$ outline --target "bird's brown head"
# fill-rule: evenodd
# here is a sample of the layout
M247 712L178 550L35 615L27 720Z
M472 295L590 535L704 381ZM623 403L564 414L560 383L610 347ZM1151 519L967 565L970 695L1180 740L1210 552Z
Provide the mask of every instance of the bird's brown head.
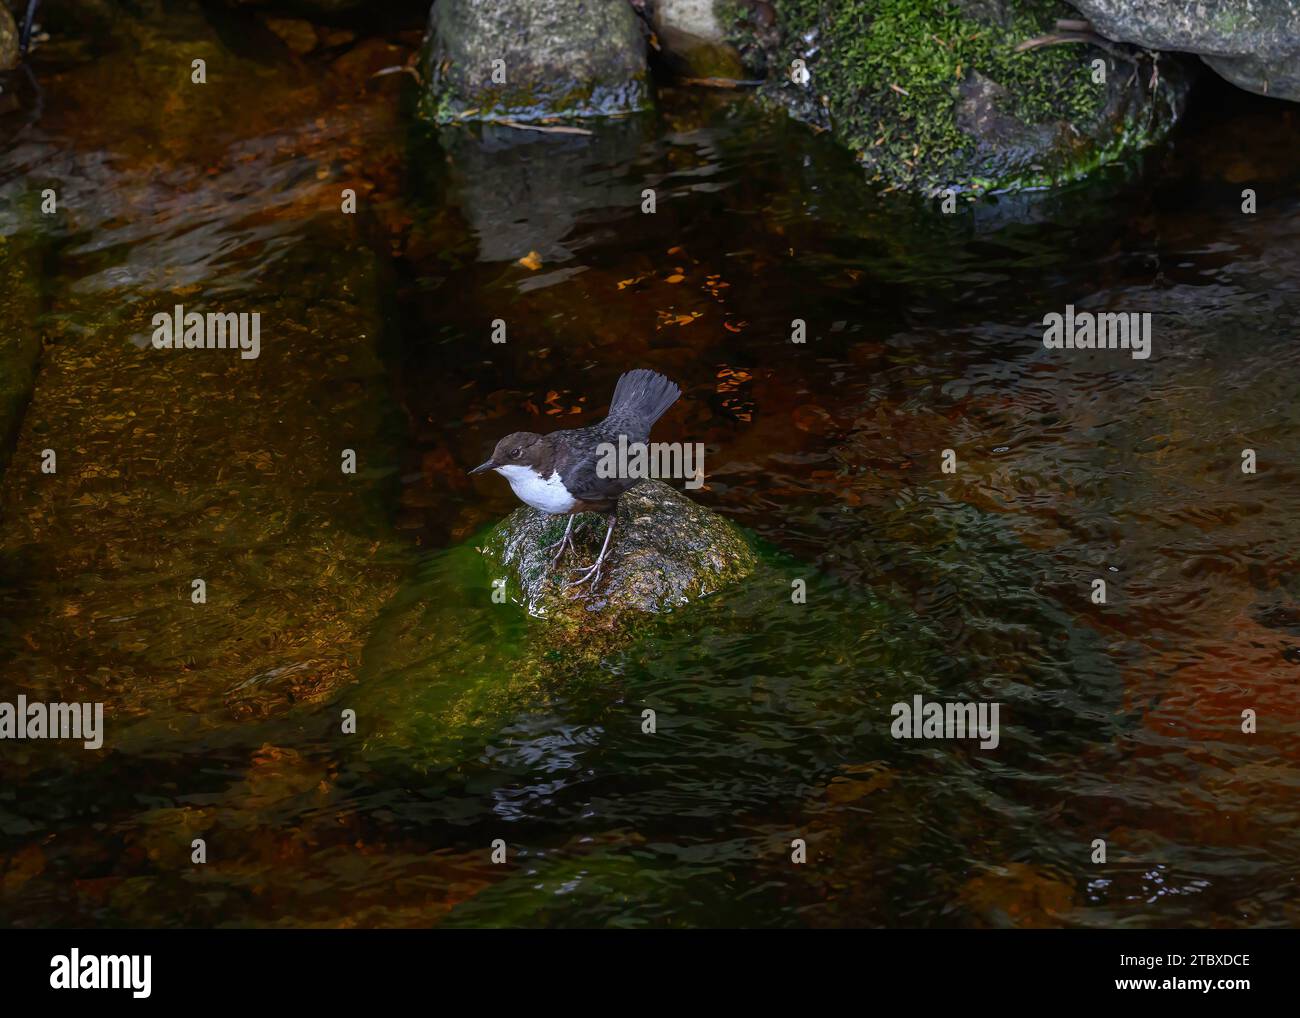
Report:
M548 457L548 449L542 441L543 435L526 432L516 432L505 437L498 442L490 459L468 472L473 474L508 466L526 466L536 468L542 466L542 461Z

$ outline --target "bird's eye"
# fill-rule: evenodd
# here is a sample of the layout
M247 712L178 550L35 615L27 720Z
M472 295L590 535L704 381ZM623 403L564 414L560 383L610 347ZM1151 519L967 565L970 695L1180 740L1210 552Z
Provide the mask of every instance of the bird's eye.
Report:
M521 449L517 448L512 450L510 454L511 458L519 458L521 455Z

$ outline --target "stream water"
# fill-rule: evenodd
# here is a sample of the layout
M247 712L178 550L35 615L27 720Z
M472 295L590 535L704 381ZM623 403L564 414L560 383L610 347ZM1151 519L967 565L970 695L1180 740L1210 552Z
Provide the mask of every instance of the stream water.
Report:
M103 702L105 746L11 740L0 746L0 921L12 926L219 925L1292 926L1300 922L1300 343L1300 153L1295 109L1207 81L1175 138L1144 160L1059 191L988 201L950 216L898 195L873 195L832 142L712 90L662 89L654 115L596 125L592 136L415 124L407 74L371 75L407 61L419 24L341 33L299 58L251 19L170 3L147 20L122 15L79 38L53 38L8 86L20 107L0 116L0 258L8 380L36 376L0 485L0 699ZM501 435L595 421L621 372L638 365L668 373L685 393L655 437L705 443L708 484L691 495L749 530L764 555L754 582L680 611L597 663L557 660L516 606L496 604L474 537L518 504L501 479L465 476ZM1067 306L1153 313L1153 356L1044 350L1042 318ZM1001 703L1000 746L890 738L891 705L914 698ZM151 348L152 315L175 307L261 314L261 355ZM207 60L208 84L190 84L193 59ZM1258 213L1242 214L1242 188L1257 191ZM341 212L342 188L356 190L358 214Z

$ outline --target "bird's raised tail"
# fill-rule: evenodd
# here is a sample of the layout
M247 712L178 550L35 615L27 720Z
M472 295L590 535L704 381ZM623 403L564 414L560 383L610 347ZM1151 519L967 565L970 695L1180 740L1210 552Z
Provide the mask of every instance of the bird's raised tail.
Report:
M637 369L625 373L618 379L608 415L609 421L621 425L639 425L648 433L652 425L673 405L680 395L680 387L664 376L650 369Z

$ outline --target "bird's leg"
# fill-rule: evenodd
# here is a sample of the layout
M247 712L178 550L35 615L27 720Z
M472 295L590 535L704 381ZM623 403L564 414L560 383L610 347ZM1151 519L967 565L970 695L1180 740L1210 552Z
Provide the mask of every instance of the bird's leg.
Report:
M590 588L593 592L599 581L601 573L617 518L616 513L612 513L609 517L607 532L599 555L593 565L586 569L582 575L567 586L578 586L584 583L590 582Z
M571 514L562 537L559 541L543 547L542 552L557 551L551 563L553 569L558 564L566 550L573 550L571 534L577 514Z
M24 56L28 51L35 13L39 4L39 0L29 0L20 34L20 51Z

